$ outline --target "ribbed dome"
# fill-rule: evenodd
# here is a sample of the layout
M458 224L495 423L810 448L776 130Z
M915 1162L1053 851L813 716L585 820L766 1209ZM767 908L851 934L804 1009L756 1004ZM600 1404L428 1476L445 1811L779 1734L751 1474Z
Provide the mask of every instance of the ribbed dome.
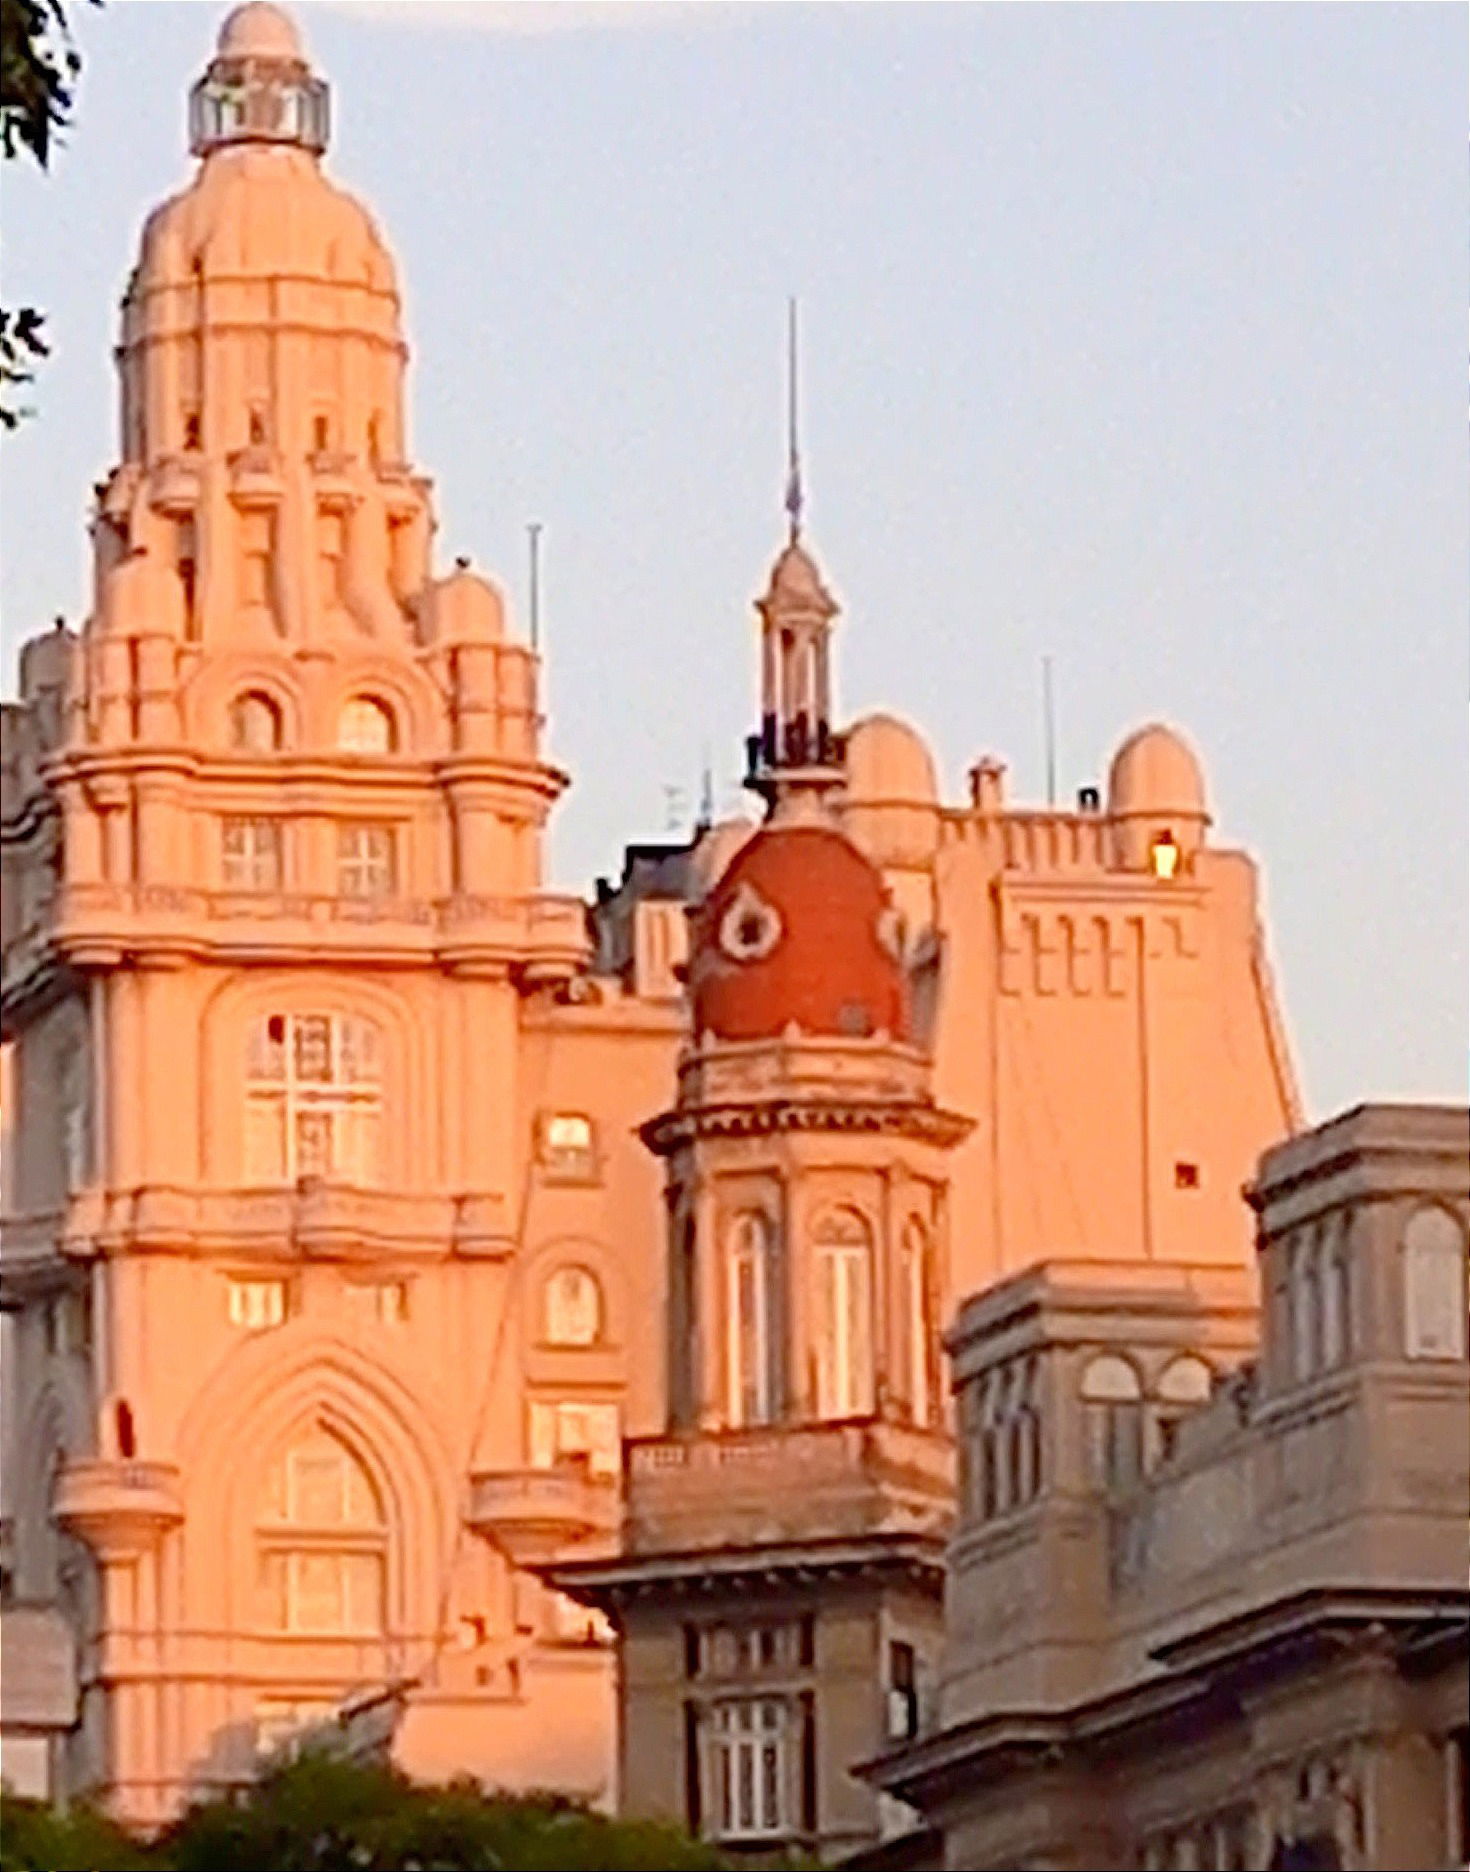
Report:
M1205 786L1200 762L1183 737L1170 727L1154 722L1137 730L1122 743L1111 764L1108 787L1108 812L1115 817L1154 816L1207 817Z
M247 143L216 150L202 165L192 185L154 210L145 227L138 266L128 292L129 301L139 301L153 289L190 281L197 269L206 281L212 276L280 277L361 286L396 298L396 275L392 258L370 213L355 198L329 180L312 154L295 146Z
M774 1038L793 1026L805 1035L852 1038L881 1033L906 1039L910 1029L908 985L887 929L893 914L878 872L843 835L823 825L763 828L735 857L698 915L691 968L695 1032L734 1042Z
M875 712L856 721L845 736L847 781L846 796L850 805L909 804L931 805L937 802L938 788L933 758L917 729L889 712Z

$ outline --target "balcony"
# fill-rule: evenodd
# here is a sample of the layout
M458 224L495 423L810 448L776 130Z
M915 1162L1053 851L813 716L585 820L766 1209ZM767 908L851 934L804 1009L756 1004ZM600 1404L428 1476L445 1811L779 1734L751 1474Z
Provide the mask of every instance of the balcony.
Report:
M632 1554L899 1532L930 1532L947 1535L955 1500L954 1449L949 1437L939 1433L873 1419L631 1441L625 1445L626 1550Z
M58 1480L53 1515L60 1526L83 1541L103 1560L131 1560L154 1548L163 1534L183 1520L176 1465L156 1462L108 1459L84 1459L67 1462Z
M125 951L149 951L175 959L221 955L253 959L332 955L345 959L390 951L414 959L462 968L517 969L528 982L566 980L583 969L590 949L584 905L574 897L391 897L367 899L295 892L211 891L162 885L69 884L58 895L53 913L7 946L2 964L7 992L57 957L104 967Z
M580 1557L589 1542L610 1546L616 1535L618 1520L618 1492L616 1478L593 1476L584 1459L564 1460L553 1469L477 1473L471 1477L472 1497L467 1521L473 1530L502 1551L517 1567L544 1563L578 1547Z

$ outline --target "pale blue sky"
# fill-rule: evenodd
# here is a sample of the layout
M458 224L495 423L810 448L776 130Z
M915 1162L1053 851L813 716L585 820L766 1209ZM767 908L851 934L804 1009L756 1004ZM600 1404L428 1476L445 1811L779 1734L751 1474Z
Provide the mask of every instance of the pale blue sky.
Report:
M1274 954L1311 1112L1374 1096L1465 1096L1466 820L1466 18L1461 6L696 5L381 7L315 1L299 9L316 63L336 88L335 175L372 204L400 260L412 343L413 453L438 480L444 555L467 550L523 603L526 520L545 522L551 745L577 779L555 822L553 873L569 887L616 868L623 840L661 834L669 782L694 802L706 746L730 798L754 699L752 598L780 537L783 301L802 297L811 536L845 605L839 683L847 711L884 703L930 733L952 796L980 751L1007 756L1018 793L1040 795L1039 658L1055 658L1064 793L1098 777L1126 729L1156 715L1184 725L1206 759L1220 834L1261 856ZM84 604L88 490L114 456L113 319L143 212L187 177L182 104L223 12L201 0L124 0L79 20L86 65L78 127L47 181L5 174L5 295L47 305L58 350L36 390L39 418L0 447L5 687L21 637Z

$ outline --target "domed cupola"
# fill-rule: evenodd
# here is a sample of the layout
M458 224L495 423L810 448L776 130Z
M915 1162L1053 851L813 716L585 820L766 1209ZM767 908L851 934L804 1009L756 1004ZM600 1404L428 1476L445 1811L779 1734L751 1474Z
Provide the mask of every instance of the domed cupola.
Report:
M733 859L697 915L690 974L696 1034L733 1042L773 1039L793 1030L807 1037L862 1038L883 1034L902 1042L910 1037L909 989L903 965L899 922L875 867L838 831L818 824L771 825L751 838Z
M221 29L216 55L191 93L189 114L191 149L202 156L226 144L251 141L293 143L320 154L326 147L329 133L329 93L327 83L311 73L298 32L288 16L266 0L249 0L231 12Z

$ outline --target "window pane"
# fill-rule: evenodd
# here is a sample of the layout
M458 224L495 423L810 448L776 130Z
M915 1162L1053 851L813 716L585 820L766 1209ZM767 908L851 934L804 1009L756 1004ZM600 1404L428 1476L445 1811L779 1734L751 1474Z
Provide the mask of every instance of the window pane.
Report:
M282 1099L257 1097L248 1100L246 1111L245 1160L247 1180L253 1183L275 1183L285 1179L285 1105Z
M292 1628L301 1631L333 1633L344 1630L346 1611L342 1555L295 1553L288 1558L291 1597L290 1622Z
M256 1023L252 1030L249 1063L250 1076L256 1079L279 1080L285 1077L284 1021L281 1016L273 1016Z
M331 1081L331 1023L326 1016L298 1016L292 1022L294 1045L294 1073L298 1080L319 1083Z
M295 1124L295 1171L298 1176L327 1176L332 1168L332 1121L329 1113L308 1110L297 1112Z

